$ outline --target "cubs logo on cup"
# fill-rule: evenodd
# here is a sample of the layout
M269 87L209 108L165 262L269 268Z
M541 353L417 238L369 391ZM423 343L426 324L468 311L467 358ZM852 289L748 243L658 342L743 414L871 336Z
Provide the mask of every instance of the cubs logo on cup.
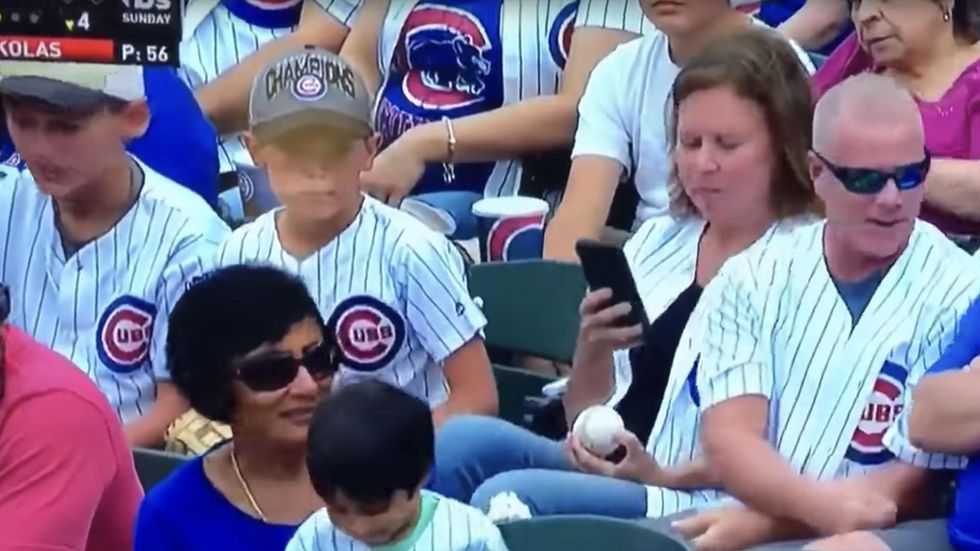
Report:
M485 254L488 261L507 261L540 258L544 227L545 215L532 215L504 218L500 219L493 223L486 238L486 249Z
M98 324L96 336L96 347L98 355L103 364L112 371L118 373L129 373L142 367L149 357L156 309L154 305L136 297L126 295L116 299L105 309Z
M891 459L893 455L883 444L883 436L896 420L904 407L904 393L908 372L904 367L891 362L885 362L881 372L874 385L872 393L866 404L845 457L861 465L878 465Z
M371 296L354 296L344 300L335 308L328 325L335 334L338 346L343 356L342 364L346 367L357 371L374 372L390 364L401 349L405 339L405 323L400 314L387 304Z
M308 74L300 77L296 80L293 86L293 95L298 99L305 101L314 101L323 97L326 92L326 84L320 76L312 74Z

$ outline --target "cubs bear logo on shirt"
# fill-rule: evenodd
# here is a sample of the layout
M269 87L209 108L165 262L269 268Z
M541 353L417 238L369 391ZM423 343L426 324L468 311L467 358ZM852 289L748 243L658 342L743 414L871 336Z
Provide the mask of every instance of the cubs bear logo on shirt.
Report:
M373 372L385 367L395 358L405 341L405 322L401 315L390 306L374 297L364 295L347 298L336 306L328 324L335 333L339 349L342 353L344 366L356 371Z
M139 369L148 359L152 337L154 319L156 315L156 307L152 304L136 297L126 295L115 300L106 308L99 321L97 332L96 350L101 361L111 370L118 373L127 373Z
M865 407L846 454L847 459L863 465L877 465L890 460L893 456L885 447L882 440L885 433L899 415L904 407L904 393L908 372L904 367L891 362L885 362L881 372L875 383L873 391Z

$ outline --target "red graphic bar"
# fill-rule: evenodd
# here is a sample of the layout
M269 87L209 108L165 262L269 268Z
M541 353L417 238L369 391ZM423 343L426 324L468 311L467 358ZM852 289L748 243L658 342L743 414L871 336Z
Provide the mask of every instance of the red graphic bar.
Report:
M109 39L57 38L18 36L5 36L0 38L0 59L51 61L70 61L79 62L110 63L114 61L114 42Z

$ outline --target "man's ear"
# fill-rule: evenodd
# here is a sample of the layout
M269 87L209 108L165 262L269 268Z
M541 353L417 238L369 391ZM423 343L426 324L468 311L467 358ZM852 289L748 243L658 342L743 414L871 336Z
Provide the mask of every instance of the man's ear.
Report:
M364 162L361 168L362 172L367 172L372 169L374 160L379 150L381 140L381 136L379 133L375 133L364 140L366 150L366 154Z
M149 107L145 100L140 100L127 103L120 114L124 125L124 138L128 141L134 140L143 136L148 129L151 119L151 115Z

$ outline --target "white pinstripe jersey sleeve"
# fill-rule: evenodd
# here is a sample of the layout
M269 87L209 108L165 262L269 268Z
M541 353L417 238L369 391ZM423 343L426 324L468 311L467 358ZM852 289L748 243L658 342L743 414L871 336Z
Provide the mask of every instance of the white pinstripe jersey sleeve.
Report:
M362 0L312 0L322 9L327 13L343 24L349 27L351 26L359 10Z
M886 432L883 438L883 443L899 460L918 467L941 470L965 468L969 459L964 456L926 452L913 445L909 439L908 416L914 406L914 393L908 391L905 398L905 408L897 420ZM907 387L912 389L926 372L928 368L937 362L945 349L951 344L958 331L961 312L947 307L938 318L923 343L923 348L919 355L919 362L910 371L910 379Z
M206 273L213 267L214 253L220 243L210 236L200 236L188 240L177 248L162 276L157 293L157 303L161 308L161 314L154 323L151 356L154 373L158 380L170 380L170 374L166 359L166 338L168 327L169 316L180 297L194 279Z
M623 30L638 34L647 34L656 28L644 14L640 5L640 0L580 0L576 20L575 27L596 27Z
M707 313L702 353L696 382L701 396L701 408L704 410L729 399L747 395L759 395L769 399L773 398L774 375L771 355L764 335L772 334L764 326L760 306L755 303L756 293L753 268L743 255L729 260L723 267L703 296Z
M406 274L404 281L407 300L407 321L431 357L438 362L442 362L476 336L486 324L485 318L470 296L465 284L465 275L458 260L459 254L448 240L437 234L432 233L416 241L415 246L404 248L401 270Z

